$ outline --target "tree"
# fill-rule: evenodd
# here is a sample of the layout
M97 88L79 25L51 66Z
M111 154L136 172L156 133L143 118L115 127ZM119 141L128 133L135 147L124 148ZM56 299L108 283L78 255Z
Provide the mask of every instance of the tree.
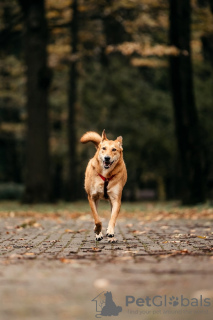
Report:
M209 0L209 3L212 14L213 12L213 0Z
M173 102L174 114L177 140L182 172L182 182L183 186L182 193L182 200L183 204L193 204L205 201L202 161L202 148L200 139L198 117L195 102L193 89L192 68L190 44L190 15L191 13L190 0L170 0L170 44L178 48L179 53L170 57L171 86Z
M146 188L156 188L157 183L160 187L163 181L166 187L167 197L180 197L180 170L177 170L177 155L175 145L174 124L172 112L168 62L168 54L178 54L178 50L173 46L168 46L168 25L169 1L139 1L110 0L106 1L82 0L77 2L78 8L77 28L74 29L76 49L73 45L72 26L73 0L47 0L46 5L46 17L48 25L48 64L54 72L54 77L50 88L49 103L51 170L54 175L54 199L62 197L70 200L75 195L67 189L68 176L72 183L72 188L78 197L84 195L83 183L84 169L88 160L93 154L93 148L83 149L76 138L88 130L96 130L101 133L104 127L113 137L116 132L124 137L125 160L129 169L129 176L126 188L136 194L135 190ZM2 0L0 7L0 36L2 67L0 73L0 138L6 147L0 146L0 178L1 182L15 181L23 185L24 169L24 162L26 134L26 93L24 89L26 81L24 62L22 58L21 38L24 19L17 0ZM212 63L212 15L206 6L213 0L197 0L192 2L193 8L191 52L193 56L194 82L197 109L199 113L202 143L204 147L205 164L205 174L209 181L212 177L212 162L213 156L212 147L212 86L210 60ZM70 135L74 144L74 152L68 153L68 90L71 99L73 126L69 126L69 131L74 130L74 134ZM74 80L77 103L73 104L74 98L70 85ZM9 151L5 154L10 138L14 140ZM74 64L76 68L76 76L70 73ZM9 157L13 151L13 160L7 161L7 153ZM19 117L13 115L13 109ZM17 160L16 165L11 161ZM68 162L73 161L74 166Z
M47 52L46 50L48 38L47 25L45 15L45 5L44 0L18 0L22 9L24 20L24 26L25 30L24 35L25 59L27 70L27 124L26 147L26 186L24 198L24 201L29 203L36 202L46 202L50 200L50 181L49 158L49 145L48 141L49 137L48 112L48 90L51 78L51 74L47 66Z
M78 7L77 0L73 0L72 7L72 20L70 26L71 39L72 55L72 60L70 64L69 75L68 100L68 135L69 169L69 189L68 187L69 192L68 199L75 200L77 196L76 190L77 186L77 172L76 162L77 164L76 155L76 114L77 92L77 80L78 76L77 69L77 56L78 48L77 50L78 38Z

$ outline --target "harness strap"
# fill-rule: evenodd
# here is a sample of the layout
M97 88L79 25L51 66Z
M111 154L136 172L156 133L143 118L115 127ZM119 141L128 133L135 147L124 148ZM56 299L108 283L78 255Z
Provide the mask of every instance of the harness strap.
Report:
M107 199L109 198L107 191L107 187L109 182L114 176L114 175L109 178L105 178L105 177L98 173L98 174L102 179L104 182L104 198Z

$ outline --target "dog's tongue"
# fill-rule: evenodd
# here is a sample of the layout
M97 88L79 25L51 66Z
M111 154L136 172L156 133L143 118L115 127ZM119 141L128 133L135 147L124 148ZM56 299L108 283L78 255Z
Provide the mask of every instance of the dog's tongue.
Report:
M109 168L110 166L110 162L104 162L104 164L105 168Z

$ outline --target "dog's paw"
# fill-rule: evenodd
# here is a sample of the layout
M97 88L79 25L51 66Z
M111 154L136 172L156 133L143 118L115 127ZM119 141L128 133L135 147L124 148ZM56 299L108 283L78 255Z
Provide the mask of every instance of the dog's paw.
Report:
M96 241L101 241L103 238L102 232L98 233L100 234L96 234Z
M108 233L106 233L106 236L109 238L113 238L114 236L114 234Z
M116 243L117 241L117 239L113 237L112 238L108 238L108 243Z

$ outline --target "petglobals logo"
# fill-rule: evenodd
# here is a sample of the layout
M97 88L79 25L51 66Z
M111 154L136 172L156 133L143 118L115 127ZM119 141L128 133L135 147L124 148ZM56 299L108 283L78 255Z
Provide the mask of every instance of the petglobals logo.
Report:
M112 293L107 291L103 291L93 299L91 300L94 301L96 304L96 318L100 318L103 316L118 316L119 313L122 312L122 308L121 306L117 306L113 300L112 295Z
M196 314L201 313L205 314L209 312L209 307L212 306L211 299L203 296L195 297L188 298L182 294L178 296L162 295L148 296L140 297L136 297L132 295L128 295L124 297L123 303L123 307L116 304L116 296L114 300L111 291L103 291L91 300L94 304L96 313L95 318L101 318L104 316L119 316L123 312L133 315L154 314L160 314L172 313L181 314L192 313Z
M153 297L146 296L145 298L136 298L133 296L126 296L126 302L125 304L127 307L131 305L132 306L134 305L138 307L153 307L151 306L158 307L165 307L170 306L174 307L178 306L185 307L191 306L192 307L207 307L211 306L210 298L204 298L201 294L199 298L187 298L182 295L178 297L173 296L169 297L166 295L163 296L157 295Z

